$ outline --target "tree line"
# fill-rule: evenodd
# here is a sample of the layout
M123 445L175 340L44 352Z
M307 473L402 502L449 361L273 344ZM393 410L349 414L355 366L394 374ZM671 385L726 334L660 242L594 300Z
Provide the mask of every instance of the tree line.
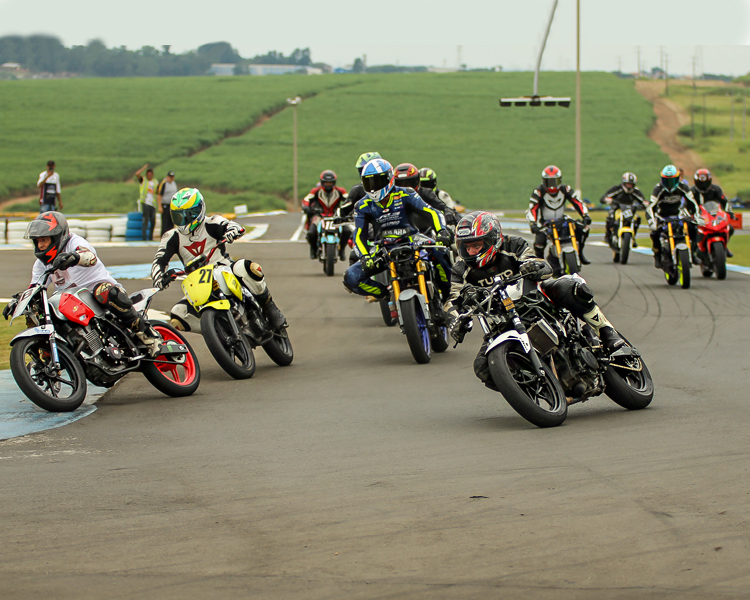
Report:
M159 49L151 46L145 46L137 50L129 50L123 46L116 48L108 48L99 40L94 40L83 46L65 47L57 37L42 35L19 36L12 35L0 37L0 64L15 63L33 73L68 74L93 77L132 77L205 75L213 63L252 64L289 64L306 66L313 65L309 48L295 50L289 55L274 51L248 59L243 58L228 42L218 42L202 45L198 49L179 54L170 53L170 46L163 46Z

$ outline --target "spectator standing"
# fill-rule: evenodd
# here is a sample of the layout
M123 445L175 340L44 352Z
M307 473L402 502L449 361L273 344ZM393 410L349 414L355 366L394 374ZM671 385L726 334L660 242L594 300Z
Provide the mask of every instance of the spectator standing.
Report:
M134 174L135 179L139 182L140 188L139 202L143 213L142 232L142 240L151 240L153 237L153 233L155 225L156 207L156 194L159 181L154 178L153 169L149 168L148 162ZM145 169L145 179L142 175Z
M47 169L40 174L38 179L37 186L40 190L40 195L39 199L40 207L40 213L58 210L62 212L63 208L61 197L61 187L59 174L55 170L55 162L51 160L47 162ZM60 206L56 209L56 204Z
M171 219L170 204L173 196L178 191L178 187L174 179L175 175L173 171L169 171L164 181L159 184L157 191L157 196L161 209L162 218L161 231L161 236L174 227Z

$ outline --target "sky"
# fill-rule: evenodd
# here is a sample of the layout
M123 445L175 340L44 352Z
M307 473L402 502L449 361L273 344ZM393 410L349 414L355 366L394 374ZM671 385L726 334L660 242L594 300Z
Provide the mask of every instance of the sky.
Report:
M185 52L208 42L227 41L245 58L275 50L288 54L295 48L310 47L313 59L336 67L350 65L356 57L366 56L366 64L423 65L452 68L463 62L470 68L502 66L506 70L533 70L553 0L398 0L382 0L376 4L336 0L290 0L264 3L235 0L122 0L115 2L96 0L0 0L0 35L45 33L58 37L67 46L84 44L93 39L101 39L108 47L125 46L130 49L170 44L173 52ZM660 65L662 51L667 57L670 74L691 74L695 57L697 72L743 75L750 72L750 0L593 0L581 0L581 69L636 72L639 46L643 69ZM575 66L575 0L559 0L542 65L542 70L573 70Z

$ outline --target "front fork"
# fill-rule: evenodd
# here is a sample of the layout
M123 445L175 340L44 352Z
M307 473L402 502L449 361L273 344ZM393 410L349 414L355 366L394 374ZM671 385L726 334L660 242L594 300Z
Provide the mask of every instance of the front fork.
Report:
M60 362L55 330L51 317L46 289L42 289L42 298L45 314L45 327L50 327L51 331L49 338L50 348L53 362L51 368L58 370L61 368Z

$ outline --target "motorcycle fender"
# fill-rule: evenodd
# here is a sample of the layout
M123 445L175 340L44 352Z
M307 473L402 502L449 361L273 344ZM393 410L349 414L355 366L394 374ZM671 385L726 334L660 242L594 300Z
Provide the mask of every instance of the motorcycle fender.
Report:
M423 295L414 289L406 289L401 292L397 303L398 305L399 325L403 328L403 321L401 307L401 303L414 297L416 297L420 303L423 314L428 324L431 322L430 313Z
M687 244L683 242L682 242L675 244L675 250L687 250L688 248Z
M618 229L618 233L617 234L618 238L622 237L623 233L627 232L631 233L632 236L634 233L632 228L628 226L623 226Z
M18 334L11 340L10 345L13 346L20 338L35 337L42 337L49 338L50 333L54 331L53 327L46 325L39 326L30 328ZM59 334L55 333L55 337L59 340L65 342L65 340Z
M528 353L531 351L531 343L527 333L521 334L514 330L510 330L502 334L493 340L488 346L485 353L487 355L495 348L509 341L515 341L520 342L525 352Z
M328 234L323 237L323 242L328 244L337 245L338 241L336 235L330 234Z
M221 299L223 300L218 300L207 303L200 307L200 311L210 308L218 310L230 310L231 306L230 307L230 302L226 299Z
M707 249L710 248L711 244L715 242L719 242L726 246L726 237L723 235L714 235L704 240L704 243Z

